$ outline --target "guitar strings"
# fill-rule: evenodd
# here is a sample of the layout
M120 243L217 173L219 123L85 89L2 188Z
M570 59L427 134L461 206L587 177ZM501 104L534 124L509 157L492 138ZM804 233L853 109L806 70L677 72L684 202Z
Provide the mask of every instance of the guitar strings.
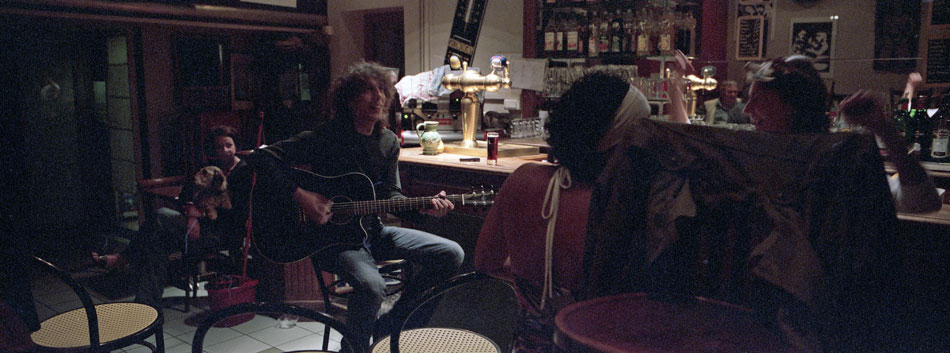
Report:
M388 200L359 201L340 203L336 203L331 206L331 211L346 211L355 210L378 211L392 209L401 209L403 208L410 209L427 206L431 205L431 201L434 197L419 197L417 198L412 198ZM471 201L466 199L466 195L449 195L444 198L455 203L459 203L466 206L466 200L477 205L481 203L488 204L488 201L483 200L479 201ZM484 199L486 194L482 193L480 198Z

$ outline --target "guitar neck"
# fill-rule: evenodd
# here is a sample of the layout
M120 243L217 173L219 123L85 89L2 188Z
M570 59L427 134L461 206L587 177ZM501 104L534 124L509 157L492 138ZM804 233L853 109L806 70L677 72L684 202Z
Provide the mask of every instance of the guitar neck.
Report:
M403 211L421 209L432 208L432 201L435 197L420 197L400 199L378 200L334 203L331 207L331 212L340 212L359 215L398 211ZM466 201L465 195L459 194L455 195L448 195L444 198L458 205L466 205L471 202Z

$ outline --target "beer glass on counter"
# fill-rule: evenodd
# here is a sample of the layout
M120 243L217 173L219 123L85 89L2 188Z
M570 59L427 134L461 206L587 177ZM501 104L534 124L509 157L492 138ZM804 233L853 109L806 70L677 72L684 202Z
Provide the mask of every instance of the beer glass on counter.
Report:
M497 165L498 153L498 144L499 136L498 132L486 132L487 150L487 165Z

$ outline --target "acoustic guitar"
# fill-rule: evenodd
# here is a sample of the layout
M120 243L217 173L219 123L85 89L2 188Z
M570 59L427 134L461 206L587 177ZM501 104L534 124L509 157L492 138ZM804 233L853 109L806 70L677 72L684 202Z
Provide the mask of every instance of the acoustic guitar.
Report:
M298 169L292 169L292 177L300 188L320 194L334 202L331 207L332 217L326 224L321 225L308 219L295 201L284 191L279 190L264 178L258 180L252 193L253 210L251 215L253 227L252 239L260 254L270 261L283 264L295 262L324 251L336 251L359 248L368 236L367 232L374 224L378 225L380 213L431 208L433 196L400 199L376 200L375 186L367 175L355 172L334 176L324 176ZM493 202L494 190L444 196L456 206L490 206Z

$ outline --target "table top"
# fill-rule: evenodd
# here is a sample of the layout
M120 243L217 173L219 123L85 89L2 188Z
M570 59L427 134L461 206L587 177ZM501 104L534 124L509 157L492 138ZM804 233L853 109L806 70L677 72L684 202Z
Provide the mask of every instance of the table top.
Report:
M536 162L546 163L547 154L538 154L525 156L498 158L498 165L488 165L486 158L480 156L478 161L474 162L463 162L462 158L476 158L471 156L447 153L441 153L437 155L423 155L421 146L414 148L406 148L402 149L399 157L399 163L407 163L434 166L452 169L460 169L478 171L483 173L509 175L522 165L527 163Z
M576 352L734 352L742 351L757 352L770 352L785 351L785 346L780 337L754 322L752 314L748 309L712 300L699 298L694 301L674 303L650 299L644 293L630 293L574 303L560 310L555 318L556 330L554 339L556 344L567 351Z

